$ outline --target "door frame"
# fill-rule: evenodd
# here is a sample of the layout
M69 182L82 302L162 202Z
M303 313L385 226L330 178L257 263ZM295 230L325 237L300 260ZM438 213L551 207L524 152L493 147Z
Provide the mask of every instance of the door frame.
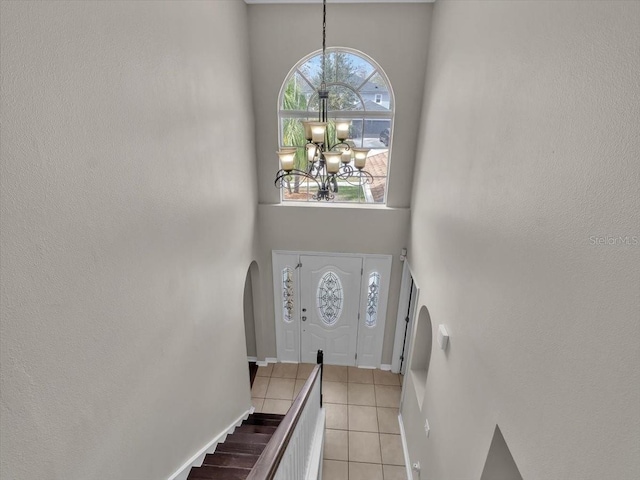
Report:
M391 367L393 373L405 373L408 362L406 361L409 355L409 348L411 341L419 299L420 289L416 282L408 260L404 260L401 282L395 335ZM415 289L415 294L411 295L412 282ZM404 357L405 361L401 362L401 358L403 350L404 345ZM406 321L407 315L409 311L409 318L408 322ZM400 372L400 366L402 362L402 370L404 371ZM406 327L406 339L405 336L405 325Z
M276 331L276 350L278 361L285 363L299 363L301 358L301 339L300 316L300 279L299 268L301 256L348 257L361 257L363 262L359 303L359 317L356 331L359 335L364 315L362 304L366 305L366 298L364 294L364 275L367 269L367 259L371 263L388 266L387 277L383 290L385 294L379 297L377 322L376 326L382 333L381 337L376 344L375 358L371 364L365 365L361 363L363 359L360 351L361 345L358 338L356 349L357 358L356 365L365 368L380 368L381 363L385 329L393 259L392 255L382 254L343 253L331 252L306 251L272 250L272 262L274 309L274 316ZM285 326L282 317L281 277L282 269L287 266L294 266L294 284L298 301L293 310L293 322L286 327L295 332L297 349L297 359L291 354L284 354L285 350L284 345ZM297 255L297 261L293 261Z

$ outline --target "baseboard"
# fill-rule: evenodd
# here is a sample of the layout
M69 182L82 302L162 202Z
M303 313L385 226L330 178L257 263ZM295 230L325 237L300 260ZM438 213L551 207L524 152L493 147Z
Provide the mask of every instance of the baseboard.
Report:
M190 472L191 467L197 467L201 466L205 456L208 453L213 453L218 443L223 443L227 435L233 433L233 432L237 426L241 425L242 421L246 419L254 411L254 407L252 407L245 412L232 423L222 432L215 437L202 448L175 472L167 480L186 480Z
M380 366L380 370L385 371L391 371L391 365L389 364L381 364Z
M253 356L248 356L247 359L248 362L257 362L257 357Z
M412 480L413 478L410 455L409 455L407 442L406 439L406 435L403 422L402 415L400 412L398 416L399 425L403 451L406 469L407 479Z
M264 361L257 360L256 362L258 366L266 366L270 363L276 363L278 362L278 358L266 357Z

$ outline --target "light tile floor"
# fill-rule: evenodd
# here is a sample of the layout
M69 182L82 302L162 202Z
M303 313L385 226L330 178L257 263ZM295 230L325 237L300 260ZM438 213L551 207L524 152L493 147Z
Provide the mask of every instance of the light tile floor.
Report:
M326 415L326 425L323 470L323 480L407 480L398 421L398 414L402 377L387 371L324 365L323 396ZM252 389L253 404L257 412L285 414L313 368L313 364L271 364L266 367L259 367Z

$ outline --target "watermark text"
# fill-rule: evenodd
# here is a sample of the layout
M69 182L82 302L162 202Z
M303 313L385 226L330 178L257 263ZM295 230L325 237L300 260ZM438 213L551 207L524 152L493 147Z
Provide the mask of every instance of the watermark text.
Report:
M590 245L597 246L636 246L640 245L640 236L622 235L618 236L612 235L605 235L603 236L593 235L589 237L589 241Z

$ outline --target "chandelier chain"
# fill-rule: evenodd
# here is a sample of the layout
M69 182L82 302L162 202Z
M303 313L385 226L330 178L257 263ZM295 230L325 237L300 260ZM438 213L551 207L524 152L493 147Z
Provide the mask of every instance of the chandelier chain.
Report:
M323 0L322 57L321 86L317 91L319 122L303 122L307 144L305 146L285 147L278 152L281 162L281 168L276 175L275 186L279 188L290 186L291 179L295 176L297 182L301 179L307 182L315 182L318 190L311 197L319 201L323 200L330 201L334 199L338 189L338 180L352 186L359 187L373 183L373 176L368 172L364 170L366 159L369 149L363 148L353 148L351 144L347 143L349 123L341 121L330 127L334 129L332 134L339 142L332 144L327 126L329 121L328 114L329 107L328 102L329 93L326 84L326 8L327 0ZM298 149L303 149L307 158L307 165L302 169L294 167L296 160ZM312 127L319 131L313 131Z
M323 36L322 59L322 84L325 85L325 79L326 57L326 0L323 0Z

